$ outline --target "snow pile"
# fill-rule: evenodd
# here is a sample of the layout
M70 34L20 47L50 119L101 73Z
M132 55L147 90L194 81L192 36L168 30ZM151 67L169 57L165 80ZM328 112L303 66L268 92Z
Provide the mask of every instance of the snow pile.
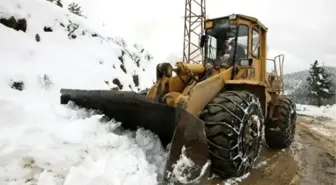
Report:
M169 178L171 176L173 180L173 182L177 182L179 183L186 184L199 183L204 176L206 172L206 171L210 166L211 162L208 160L201 169L199 176L193 179L191 179L191 174L192 170L196 167L194 162L189 158L188 159L187 154L185 146L183 146L181 150L181 154L179 160L174 164L173 165L173 170L171 174L169 174Z
M68 185L109 184L157 184L157 175L163 169L162 162L166 158L165 153L158 138L151 133L140 129L134 133L128 132L124 133L118 132L118 124L112 122L106 123L101 123L99 119L103 116L85 110L53 105L46 101L41 102L27 101L28 105L19 105L5 100L1 100L0 105L1 114L0 147L0 184L38 184L42 185L49 184L53 185L60 184Z
M132 46L121 39L106 37L104 31L90 26L88 22L45 0L1 0L0 7L0 144L0 184L17 185L25 184L48 185L67 185L142 184L155 185L162 172L166 153L157 137L148 131L140 129L134 132L122 131L119 123L102 121L102 115L70 105L64 106L60 104L60 88L99 89L141 90L151 85L155 74L150 72L151 76L145 74L148 68L153 65L150 56L144 49L137 45Z
M319 107L311 105L306 105L298 104L296 105L297 113L300 114L316 117L324 117L331 118L335 120L336 120L336 104L329 106L331 105L323 106Z

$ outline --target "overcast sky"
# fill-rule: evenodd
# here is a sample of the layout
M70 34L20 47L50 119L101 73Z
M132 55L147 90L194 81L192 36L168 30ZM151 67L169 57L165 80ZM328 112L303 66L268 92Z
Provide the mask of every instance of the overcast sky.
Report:
M207 0L207 16L211 18L219 16L223 16L235 13L240 13L256 17L268 27L268 32L269 58L281 53L285 54L285 72L291 72L309 68L310 63L317 59L327 65L331 65L336 66L336 0L330 0L234 0L228 1L224 0ZM170 60L182 57L183 26L184 6L184 0L79 0L75 0L82 5L88 16L92 21L104 23L106 28L111 30L111 35L118 35L141 44L154 55L157 60L164 61Z

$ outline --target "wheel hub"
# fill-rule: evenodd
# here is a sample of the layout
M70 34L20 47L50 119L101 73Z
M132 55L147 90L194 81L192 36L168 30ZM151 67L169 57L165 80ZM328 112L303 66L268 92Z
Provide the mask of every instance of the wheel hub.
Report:
M252 115L246 120L245 124L245 128L243 132L242 149L243 147L243 160L251 164L254 161L258 154L259 150L259 138L258 138L260 135L260 121L258 116L256 115Z

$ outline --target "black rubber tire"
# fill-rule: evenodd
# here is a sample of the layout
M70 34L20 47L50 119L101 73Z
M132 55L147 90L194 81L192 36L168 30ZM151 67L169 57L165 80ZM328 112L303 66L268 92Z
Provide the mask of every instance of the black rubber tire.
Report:
M209 148L209 154L212 164L212 172L225 179L233 177L238 177L244 175L251 169L259 155L262 146L263 136L264 119L260 103L256 96L246 91L227 91L219 94L206 107L200 118L205 122L206 132ZM250 151L245 151L246 147L245 142L249 141L243 136L250 136L251 138L249 144L253 144ZM254 127L248 124L252 118L256 118L250 123L260 123ZM254 134L249 133L245 135L244 132L249 129L253 129Z
M279 119L273 121L271 120L266 120L265 125L265 139L267 144L270 148L281 149L286 148L290 146L294 139L295 132L296 126L296 108L295 103L292 102L289 97L284 96L280 96L279 103L277 110L279 111Z

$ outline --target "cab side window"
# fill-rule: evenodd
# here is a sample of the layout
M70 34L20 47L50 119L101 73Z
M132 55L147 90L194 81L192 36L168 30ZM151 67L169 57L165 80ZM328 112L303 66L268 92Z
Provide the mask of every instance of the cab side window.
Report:
M252 30L252 56L257 57L255 58L259 58L260 56L260 38L258 29L254 28Z

